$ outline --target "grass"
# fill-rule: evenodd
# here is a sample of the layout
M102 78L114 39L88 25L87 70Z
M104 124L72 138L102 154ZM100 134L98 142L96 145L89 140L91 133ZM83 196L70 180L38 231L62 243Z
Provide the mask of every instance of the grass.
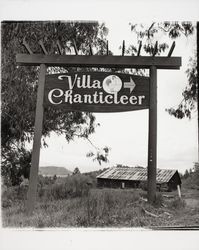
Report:
M64 228L71 227L137 227L170 226L182 226L199 225L199 211L198 207L190 209L184 201L179 199L176 193L171 194L174 196L172 199L166 198L158 192L156 202L152 205L145 201L146 191L135 189L124 190L118 189L101 189L91 188L89 192L86 186L82 185L82 189L86 192L80 192L73 184L70 193L63 183L58 188L57 185L55 189L61 190L59 198L55 195L54 190L53 185L47 192L43 192L38 199L33 216L25 216L25 202L26 192L15 189L6 191L2 196L2 227L28 227L41 228L60 227ZM199 200L199 196L195 197Z

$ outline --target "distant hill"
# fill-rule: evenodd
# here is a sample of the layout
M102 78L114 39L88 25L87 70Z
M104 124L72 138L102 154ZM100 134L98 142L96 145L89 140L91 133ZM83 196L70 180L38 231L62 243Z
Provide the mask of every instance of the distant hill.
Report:
M62 177L66 176L65 177L72 174L72 172L67 169L63 167L48 166L46 167L40 167L39 170L39 174L45 176L50 176L48 177L56 175L57 177L60 176L64 176Z

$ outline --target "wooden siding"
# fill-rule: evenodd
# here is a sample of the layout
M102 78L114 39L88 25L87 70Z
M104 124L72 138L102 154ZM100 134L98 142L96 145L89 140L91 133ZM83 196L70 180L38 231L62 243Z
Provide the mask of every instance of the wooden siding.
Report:
M139 188L141 187L145 189L147 188L147 177L145 173L146 169L142 168L138 168L136 171L136 168L122 168L123 171L118 171L122 169L118 168L112 168L110 172L110 169L109 169L97 176L97 183L98 187L117 188ZM160 191L170 191L175 190L177 189L177 185L181 185L181 180L177 170L159 170L161 171L157 171L157 179L160 181L157 181L157 190ZM134 178L135 176L135 171L139 172L140 170L142 174L137 174L135 179L132 178L133 174L132 173L130 174L131 170L134 174ZM159 174L159 178L158 178L158 174ZM131 178L128 177L131 176Z

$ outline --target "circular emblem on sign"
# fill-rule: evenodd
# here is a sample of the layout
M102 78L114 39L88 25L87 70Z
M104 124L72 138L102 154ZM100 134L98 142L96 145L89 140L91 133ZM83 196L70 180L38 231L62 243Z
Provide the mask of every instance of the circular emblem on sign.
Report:
M119 92L122 87L122 82L120 78L118 76L114 75L110 75L108 76L104 79L102 84L104 91L105 91L110 94L114 94L118 92Z

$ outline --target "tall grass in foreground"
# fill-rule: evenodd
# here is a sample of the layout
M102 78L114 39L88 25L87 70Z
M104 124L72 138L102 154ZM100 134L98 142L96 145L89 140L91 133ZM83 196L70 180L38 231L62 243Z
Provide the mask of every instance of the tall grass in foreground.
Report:
M24 201L14 201L11 206L7 207L3 217L3 226L26 227L87 227L122 226L124 221L126 221L126 227L130 222L132 226L143 226L143 222L141 218L143 211L138 205L140 202L140 196L139 192L133 192L129 190L118 190L106 189L108 190L91 189L87 194L80 197L66 199L52 200L40 200L36 207L34 215L29 218L24 213Z
M34 214L30 217L25 215L25 203L27 192L27 188L23 187L12 187L2 192L2 216L3 226L8 227L94 227L136 227L151 226L170 225L172 218L168 219L168 213L164 215L164 211L177 211L183 208L184 204L178 199L170 201L167 205L168 209L165 209L162 205L164 201L162 195L159 193L155 202L152 206L145 201L146 191L135 189L124 190L120 189L95 189L96 184L94 179L84 175L75 175L64 179L58 179L51 182L44 181L38 185L38 198ZM151 217L150 213L156 215Z

